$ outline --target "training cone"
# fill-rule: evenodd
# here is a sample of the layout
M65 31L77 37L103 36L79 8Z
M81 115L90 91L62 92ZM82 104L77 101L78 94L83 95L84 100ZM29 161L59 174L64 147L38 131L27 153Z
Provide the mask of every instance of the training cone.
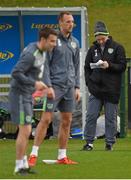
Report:
M56 164L57 162L57 160L42 160L43 163L48 164Z

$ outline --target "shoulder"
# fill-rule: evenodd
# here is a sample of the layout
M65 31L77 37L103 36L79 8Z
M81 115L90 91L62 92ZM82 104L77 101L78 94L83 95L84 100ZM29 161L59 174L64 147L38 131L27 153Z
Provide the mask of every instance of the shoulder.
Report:
M110 42L113 46L117 47L124 48L123 45L116 41L111 38L113 37L110 38Z
M117 52L118 50L119 54L121 52L125 53L125 49L123 45L118 42L114 41L112 42L113 46L113 48L114 46Z
M94 51L97 47L93 44L89 47L88 51Z
M114 41L114 44L118 47L124 48L124 46L118 42Z
M37 44L38 43L34 42L29 44L23 49L23 53L26 54L32 54L32 55L38 50L37 45Z
M74 41L77 45L78 46L79 46L79 42L78 39L73 36L71 36L72 41Z
M125 53L125 49L123 45L116 41L112 40L111 42L111 46L117 54L121 54L125 56L126 52Z
M29 59L33 59L34 58L34 54L37 49L34 43L30 43L29 45L28 43L28 47L27 45L23 50L20 55L20 59L26 59L24 60Z

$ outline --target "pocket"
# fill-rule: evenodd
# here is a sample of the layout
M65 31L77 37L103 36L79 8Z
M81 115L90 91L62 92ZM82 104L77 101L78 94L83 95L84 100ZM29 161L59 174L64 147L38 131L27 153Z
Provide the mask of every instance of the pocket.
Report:
M100 83L101 81L101 76L100 72L93 71L90 77L90 80L96 83Z

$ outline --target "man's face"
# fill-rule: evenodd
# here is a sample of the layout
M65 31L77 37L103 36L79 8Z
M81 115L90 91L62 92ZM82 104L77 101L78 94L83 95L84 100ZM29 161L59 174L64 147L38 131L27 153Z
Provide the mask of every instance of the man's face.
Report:
M52 34L51 33L47 39L43 38L42 38L41 42L42 40L42 44L43 50L52 51L55 46L56 46L57 36L56 36Z
M108 37L109 36L99 35L95 37L97 42L102 46L104 46L108 38Z
M59 21L60 27L60 28L63 32L67 34L72 32L74 25L74 19L72 15L68 15L64 14L63 18Z

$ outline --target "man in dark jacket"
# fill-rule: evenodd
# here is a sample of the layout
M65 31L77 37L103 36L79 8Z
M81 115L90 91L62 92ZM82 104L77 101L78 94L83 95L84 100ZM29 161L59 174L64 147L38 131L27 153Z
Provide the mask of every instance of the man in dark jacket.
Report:
M104 106L105 114L105 144L106 142L105 150L112 150L112 147L115 142L116 129L117 113L117 109L120 96L121 81L122 75L126 68L125 50L124 50L123 46L114 41L109 35L108 37L109 33L104 23L99 20L95 25L94 35L96 40L90 48L88 52L86 57L84 71L85 69L85 80L90 94L88 102L86 118L86 122L84 131L84 135L86 142L82 149L88 151L93 149L93 145L96 129L97 118L99 117L102 106Z

